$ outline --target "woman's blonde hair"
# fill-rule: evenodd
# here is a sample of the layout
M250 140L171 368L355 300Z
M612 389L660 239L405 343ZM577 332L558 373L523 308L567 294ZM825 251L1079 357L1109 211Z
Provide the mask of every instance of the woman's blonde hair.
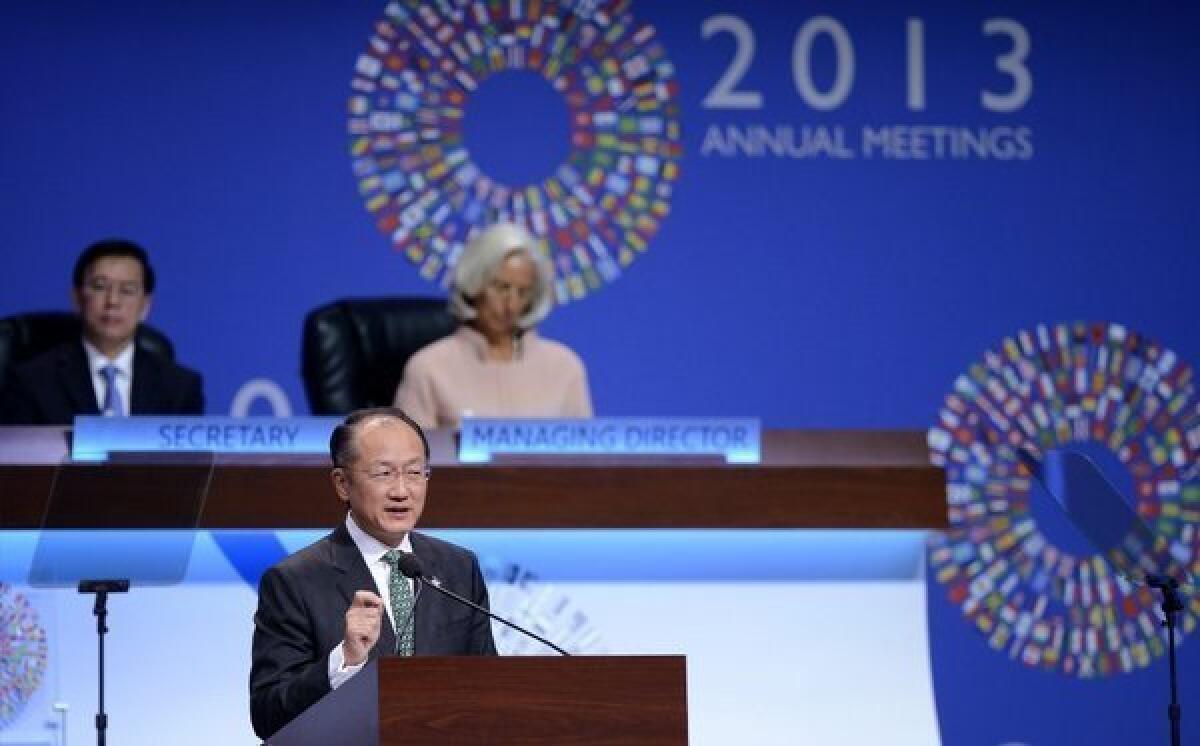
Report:
M552 265L531 233L520 225L502 222L491 225L472 238L467 244L456 265L449 300L449 310L458 320L467 321L476 318L475 301L493 277L500 264L511 255L518 254L528 257L535 268L535 281L529 307L517 321L517 327L523 331L534 327L547 316L554 304L554 274Z

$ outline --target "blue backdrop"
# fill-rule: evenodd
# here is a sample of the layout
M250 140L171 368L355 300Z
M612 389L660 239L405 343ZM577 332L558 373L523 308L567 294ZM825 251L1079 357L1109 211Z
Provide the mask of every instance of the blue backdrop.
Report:
M656 26L677 80L683 151L669 215L643 255L615 282L552 315L544 330L578 348L588 365L599 413L761 414L770 426L924 427L958 371L1001 337L1039 321L1102 319L1130 324L1194 361L1200 336L1186 309L1200 260L1191 189L1197 168L1195 73L1200 52L1188 39L1197 11L1181 4L1135 14L1119 3L1010 3L979 6L925 1L796 6L731 1L634 4L631 12ZM351 170L347 126L351 79L384 3L105 3L5 3L0 39L3 43L3 244L8 260L0 313L66 305L69 263L83 245L105 234L130 236L150 247L162 278L151 319L170 332L184 360L205 371L211 413L228 413L237 388L259 376L278 382L298 413L307 410L297 373L301 319L309 309L338 296L436 292L374 227ZM505 152L563 152L568 134L548 90L498 74L485 82L464 126L468 148L503 170ZM1029 159L862 157L861 129L920 124L981 130L1026 126L1033 147ZM854 80L842 103L829 111L808 106L793 82L793 46L802 27L824 13L841 24L854 52ZM704 154L711 128L755 128L841 127L855 159ZM1013 18L1028 34L1031 95L1012 113L984 109L980 91L1010 93L1016 83L995 64L1013 48L1010 34L982 32L990 17ZM761 109L707 108L703 102L734 65L740 47L747 64L735 91L761 93ZM908 108L908 19L923 21L925 108ZM820 32L811 45L811 77L821 93L834 88L834 44ZM729 31L701 34L706 18L735 15L753 37L753 53Z

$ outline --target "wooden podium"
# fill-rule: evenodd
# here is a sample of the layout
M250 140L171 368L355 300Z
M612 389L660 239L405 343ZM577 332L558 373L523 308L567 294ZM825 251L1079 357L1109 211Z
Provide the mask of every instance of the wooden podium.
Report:
M267 741L270 746L378 746L438 744L560 744L683 745L687 743L686 672L684 656L618 656L518 657L386 657L374 662L303 713Z

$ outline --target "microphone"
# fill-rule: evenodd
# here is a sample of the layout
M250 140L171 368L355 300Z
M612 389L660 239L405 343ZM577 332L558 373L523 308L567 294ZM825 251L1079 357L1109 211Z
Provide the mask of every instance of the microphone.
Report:
M429 587L475 610L480 612L525 635L540 642L564 656L571 656L568 652L546 639L516 624L493 613L489 610L452 591L444 588L436 578L426 576L420 559L412 553L400 552L397 566L403 575L412 579L421 585Z
M1145 577L1147 585L1156 588L1169 588L1173 589L1179 587L1179 581L1175 578L1164 573L1148 573Z

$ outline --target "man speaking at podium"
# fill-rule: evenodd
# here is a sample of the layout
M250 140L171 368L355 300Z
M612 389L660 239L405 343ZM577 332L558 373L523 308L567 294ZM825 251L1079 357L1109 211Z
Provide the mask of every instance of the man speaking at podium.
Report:
M419 426L398 408L383 407L352 412L331 436L332 480L337 496L349 508L344 522L328 536L278 563L264 574L260 584L250 671L251 717L255 732L264 740L380 655L496 655L489 618L440 594L417 596L413 583L397 566L401 552L411 552L421 560L426 575L486 608L489 599L478 561L470 551L413 531L423 511L430 472L428 443Z

